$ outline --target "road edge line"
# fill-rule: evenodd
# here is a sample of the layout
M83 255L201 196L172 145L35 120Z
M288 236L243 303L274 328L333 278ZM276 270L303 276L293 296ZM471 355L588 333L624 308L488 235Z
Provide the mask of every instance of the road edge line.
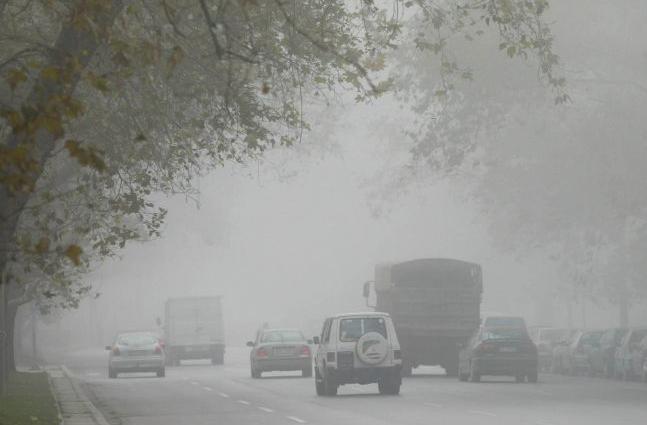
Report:
M79 397L88 408L90 411L94 421L99 425L111 425L100 411L90 400L85 391L81 386L78 381L78 379L75 374L68 369L66 365L61 365L61 369L65 375L70 381L75 391Z

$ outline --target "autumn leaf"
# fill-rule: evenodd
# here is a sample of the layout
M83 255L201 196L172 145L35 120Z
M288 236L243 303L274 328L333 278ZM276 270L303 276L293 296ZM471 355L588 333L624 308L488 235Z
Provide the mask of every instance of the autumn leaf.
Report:
M23 70L17 69L10 69L5 78L5 79L9 85L12 91L20 84L27 81L27 74Z
M35 250L37 254L42 254L48 251L49 249L49 239L43 236L35 246Z
M80 266L81 262L80 260L80 256L82 253L82 249L77 245L72 245L68 246L64 253L72 262L75 266Z

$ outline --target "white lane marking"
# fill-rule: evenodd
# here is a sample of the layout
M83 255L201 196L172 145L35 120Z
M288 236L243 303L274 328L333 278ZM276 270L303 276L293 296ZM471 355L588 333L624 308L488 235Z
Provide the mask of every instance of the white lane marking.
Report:
M286 418L290 420L298 423L303 424L307 423L306 421L297 417L293 416L287 416Z
M238 403L245 405L250 405L251 403L249 401L243 400L237 400Z
M257 406L258 409L267 413L272 413L275 411L271 409L263 406Z
M203 388L203 389L210 392L214 390L213 389L207 386L206 386L204 387Z
M191 382L192 385L197 385L195 386L200 385L199 382L193 381L192 381Z
M422 403L426 406L438 408L440 408L443 406L440 404L436 403L424 402L426 403Z
M485 416L496 417L497 415L491 412L476 410L470 410L467 412L474 414L482 415Z
M228 394L220 392L219 395L224 398L230 398L230 396Z

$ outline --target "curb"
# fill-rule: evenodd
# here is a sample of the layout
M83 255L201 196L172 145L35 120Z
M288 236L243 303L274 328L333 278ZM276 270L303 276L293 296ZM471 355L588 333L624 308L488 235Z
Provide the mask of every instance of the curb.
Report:
M44 371L47 373L48 382L50 390L51 393L54 399L57 411L58 421L59 425L64 425L64 420L61 408L61 404L59 400L58 395L54 387L52 380L53 379L49 369Z
M59 409L59 414L62 419L61 425L111 425L103 415L90 400L79 383L79 379L63 364L59 368L51 369L48 372L53 393ZM67 406L74 406L74 408L66 407Z

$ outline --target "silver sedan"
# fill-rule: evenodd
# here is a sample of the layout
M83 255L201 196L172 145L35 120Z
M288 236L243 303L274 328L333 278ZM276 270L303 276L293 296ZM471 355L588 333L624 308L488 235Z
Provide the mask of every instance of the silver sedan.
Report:
M158 337L153 332L125 332L117 335L114 340L112 345L106 346L106 350L109 350L109 378L116 378L119 373L142 372L155 372L158 377L165 377L165 353Z
M247 343L252 349L250 354L251 378L260 378L263 372L272 371L302 371L302 376L307 377L312 377L312 358L310 345L312 342L306 339L301 331L293 329L264 329L258 332L256 340Z

